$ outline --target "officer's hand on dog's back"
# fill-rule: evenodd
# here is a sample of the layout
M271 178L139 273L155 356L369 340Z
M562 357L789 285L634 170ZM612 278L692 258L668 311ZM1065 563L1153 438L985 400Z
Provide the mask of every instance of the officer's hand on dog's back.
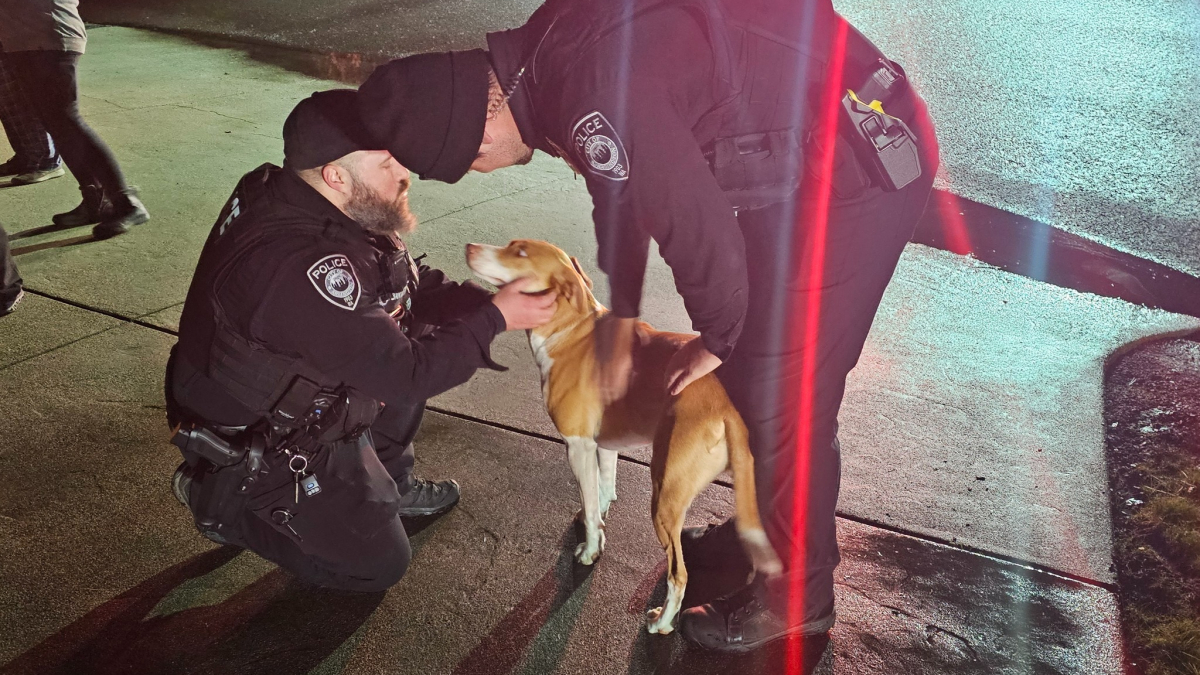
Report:
M538 327L548 322L553 316L555 312L557 293L553 291L537 295L521 292L532 280L526 277L522 277L502 286L492 298L492 302L499 308L506 322L506 330L525 330Z

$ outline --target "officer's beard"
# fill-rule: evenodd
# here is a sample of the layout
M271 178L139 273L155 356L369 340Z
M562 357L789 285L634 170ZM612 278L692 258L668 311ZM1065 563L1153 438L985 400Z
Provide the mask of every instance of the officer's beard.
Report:
M410 233L416 229L417 219L408 207L408 192L409 182L405 181L400 187L395 198L390 200L378 194L360 180L354 179L350 196L343 208L346 214L366 230L374 234L399 236Z

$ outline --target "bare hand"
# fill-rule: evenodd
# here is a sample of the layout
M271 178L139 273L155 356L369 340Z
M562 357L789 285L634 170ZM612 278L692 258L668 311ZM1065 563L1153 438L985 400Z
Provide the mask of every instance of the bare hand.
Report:
M609 314L597 320L595 333L596 339L596 378L599 386L602 402L607 405L623 397L627 391L632 373L632 353L637 318L619 318Z
M722 361L706 349L701 340L697 337L690 340L673 355L668 363L667 369L666 385L671 395L678 395L692 382L711 372L721 365Z
M525 330L539 327L552 319L555 312L557 293L552 291L548 293L535 295L520 292L531 282L530 278L522 277L502 286L492 298L492 302L499 308L506 322L505 330Z

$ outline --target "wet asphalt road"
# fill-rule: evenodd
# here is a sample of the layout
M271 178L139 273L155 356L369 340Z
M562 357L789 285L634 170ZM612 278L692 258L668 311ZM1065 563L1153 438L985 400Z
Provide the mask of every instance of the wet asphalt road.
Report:
M939 185L961 196L1029 217L1194 275L1200 275L1200 131L1191 113L1200 98L1200 4L1192 0L1001 0L989 3L951 0L839 0L835 6L903 65L929 102L941 139L943 167ZM320 52L358 53L373 56L481 46L484 32L519 25L540 3L536 0L347 0L336 3L294 0L84 0L83 11L89 21L180 30ZM1031 259L1045 258L1034 241Z

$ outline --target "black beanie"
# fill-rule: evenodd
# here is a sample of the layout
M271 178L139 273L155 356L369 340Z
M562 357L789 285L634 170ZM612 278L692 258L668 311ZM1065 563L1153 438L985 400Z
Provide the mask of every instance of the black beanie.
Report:
M383 150L385 146L375 141L358 116L356 100L359 94L351 88L316 92L296 105L285 121L283 128L284 152L284 166L298 171L322 166L353 152L363 150Z
M392 61L376 68L359 90L358 109L363 122L376 139L388 149L397 161L422 178L454 183L464 176L477 156L483 137L489 91L488 58L483 50L420 54Z

